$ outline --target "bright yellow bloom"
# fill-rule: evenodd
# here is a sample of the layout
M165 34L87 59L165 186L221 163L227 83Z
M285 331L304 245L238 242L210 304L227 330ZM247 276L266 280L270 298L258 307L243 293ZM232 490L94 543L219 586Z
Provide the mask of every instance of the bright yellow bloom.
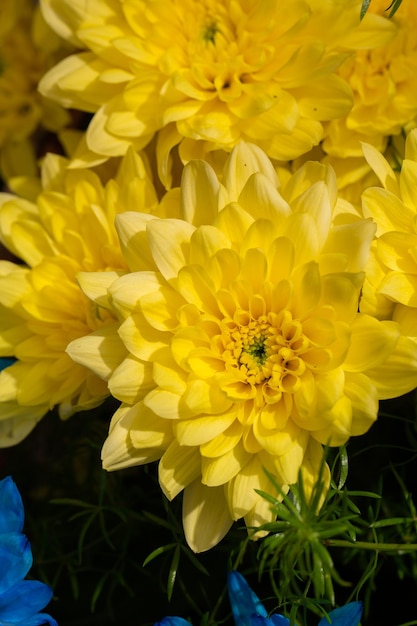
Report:
M346 51L363 44L364 37L373 43L387 40L385 21L374 20L367 16L360 24L360 1L345 0L322 7L323 3L310 0L287 0L284 9L280 3L259 0L129 0L42 0L43 13L51 26L84 51L65 59L44 77L40 85L40 91L64 105L95 113L78 156L81 163L123 154L129 144L141 149L159 131L158 147L160 176L167 181L167 160L172 148L179 143L183 161L221 149L229 150L241 139L258 143L271 158L282 160L295 158L319 143L323 135L322 122L345 116L352 106L351 91L345 81L336 76L336 69L346 57Z
M92 304L79 288L76 278L78 271L109 271L115 277L115 272L126 269L113 223L115 214L122 210L150 210L156 201L153 190L145 174L144 166L138 156L128 153L115 180L111 180L104 186L93 171L71 171L66 169L67 162L61 157L50 155L46 158L42 173L43 190L34 203L8 194L0 194L0 241L25 264L0 261L0 356L15 357L17 361L0 373L0 446L14 445L24 438L47 411L58 404L60 416L64 418L79 410L97 406L109 393L103 380L72 361L65 352L67 344L72 340L102 326L114 322L114 318L98 305Z
M355 55L346 60L337 73L351 85L354 96L354 106L345 118L332 121L327 125L324 149L328 154L338 157L362 157L361 140L371 144L381 151L385 150L389 136L399 134L403 128L417 117L417 83L415 78L417 71L417 3L413 0L403 0L399 9L390 21L394 29L391 39L382 46L358 50ZM387 0L372 0L368 10L372 13L387 16Z
M47 70L62 57L63 44L44 22L36 5L32 0L2 0L0 32L0 148L12 141L20 141L30 136L40 125L46 129L55 131L70 121L67 112L55 103L43 97L37 90L38 81ZM67 54L69 49L66 44L65 49Z
M374 173L363 156L361 143L366 142L378 149L393 165L398 156L398 145L403 141L402 135L417 124L417 88L415 78L417 67L417 4L411 0L404 0L393 18L389 20L386 0L372 0L367 13L369 18L380 18L379 26L386 39L377 43L372 39L363 38L362 46L358 40L356 52L339 67L338 74L351 85L355 103L347 116L328 122L325 126L325 137L320 146L321 154L316 152L312 157L333 166L337 176L339 191L344 197L360 206L360 194L368 187L378 183Z
M115 414L102 452L104 467L110 470L159 460L159 479L163 491L170 500L184 489L183 518L186 539L194 551L206 550L218 543L236 519L244 518L249 527L272 519L268 504L254 490L273 490L264 472L265 467L285 489L296 481L300 468L309 487L315 482L322 457L322 444L341 445L352 435L364 433L376 419L379 398L396 396L417 383L417 364L401 353L397 358L397 370L413 372L401 387L378 380L395 350L399 336L398 325L358 313L358 302L375 227L372 220L351 220L337 203L336 179L331 169L310 161L280 187L273 165L255 145L238 144L231 152L220 182L211 167L202 161L191 161L185 168L180 194L175 189L164 198L168 204L179 203L181 219L163 219L126 212L116 218L118 233L130 272L113 282L112 275L82 273L79 278L81 286L93 301L112 310L122 319L116 337L113 325L71 343L67 349L74 360L107 377L112 394L123 402Z
M399 175L394 172L386 160L371 146L365 146L365 154L371 166L379 178L382 186L368 189L362 195L363 210L364 214L372 216L378 224L377 239L372 248L372 253L364 287L361 309L367 311L381 319L393 319L399 322L404 334L417 339L417 129L410 132L406 139L405 156Z

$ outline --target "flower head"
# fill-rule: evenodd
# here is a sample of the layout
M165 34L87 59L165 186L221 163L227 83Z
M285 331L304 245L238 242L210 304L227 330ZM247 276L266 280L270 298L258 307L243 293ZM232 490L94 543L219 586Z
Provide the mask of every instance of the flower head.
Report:
M195 551L207 550L222 538L234 520L244 517L250 527L272 519L268 503L254 491L272 489L264 468L284 487L296 482L300 468L308 491L316 479L322 459L322 444L338 445L367 430L377 417L378 397L396 396L404 390L387 383L377 388L379 370L395 349L399 334L397 325L358 314L358 301L375 226L371 220L346 221L338 211L336 183L333 172L320 164L307 163L281 189L271 162L258 147L241 144L233 149L220 182L210 167L202 161L190 162L185 168L180 195L175 190L167 196L179 203L183 219L160 219L147 215L124 213L116 218L122 249L131 271L114 282L111 276L80 274L80 285L95 302L117 312L121 322L115 337L114 325L72 342L67 349L73 359L98 373L107 371L110 392L124 403L115 414L102 452L104 467L111 470L159 459L159 482L170 500L184 489L183 520L187 541ZM405 383L408 390L416 384L416 369Z
M58 626L53 618L46 614L37 612L47 605L52 597L52 591L46 584L33 580L23 580L32 566L32 554L30 545L27 539L21 532L23 527L24 515L23 503L19 492L12 478L8 477L0 481L0 624L22 626L36 626L47 623L53 626Z
M114 323L114 318L98 305L92 305L79 288L76 277L79 270L115 272L126 269L113 223L115 214L125 208L150 210L155 203L154 191L141 160L137 155L127 154L115 179L104 185L93 171L71 171L66 169L67 161L51 154L46 158L43 170L43 189L34 202L8 194L0 194L0 237L4 245L24 262L19 264L8 261L0 261L0 356L14 359L0 371L0 446L16 444L27 435L41 417L51 408L58 406L61 417L67 417L77 410L91 408L101 403L108 395L107 385L103 380L73 362L65 352L67 344L72 340L102 326Z
M417 88L415 78L417 67L417 4L412 0L403 0L400 8L390 21L393 28L390 39L382 45L370 48L365 46L344 62L337 72L350 84L354 95L354 106L346 117L329 122L323 147L328 154L338 157L362 157L361 141L368 142L381 151L385 150L389 136L398 134L409 123L414 121L417 115ZM372 14L381 16L386 15L387 3L383 0L372 0L368 10Z
M51 65L59 60L62 46L56 35L44 22L34 0L3 0L0 33L0 147L3 148L9 141L19 141L28 137L41 125L48 130L56 130L68 123L69 119L68 113L59 106L43 97L37 90L37 85L40 78Z
M95 113L78 156L81 163L123 154L129 144L141 149L158 132L160 173L167 182L167 157L174 145L180 144L181 157L186 160L220 149L229 151L240 140L255 141L273 159L288 160L303 154L323 138L323 121L344 117L352 106L350 86L336 74L337 68L356 45L368 36L374 45L386 41L386 28L379 23L377 29L368 16L360 23L360 2L347 0L326 6L312 0L289 0L283 10L279 3L260 0L205 0L199 3L192 0L103 1L99 3L68 0L41 0L44 17L56 31L83 50L65 59L45 75L40 84L40 92L65 105Z
M416 338L417 294L417 205L416 198L417 176L417 130L412 130L406 138L405 158L399 174L395 173L382 155L369 145L364 147L366 157L371 166L380 179L381 186L367 189L362 195L363 213L375 219L378 224L377 237L373 246L366 280L364 285L362 309L381 319L393 319L400 323L403 334Z

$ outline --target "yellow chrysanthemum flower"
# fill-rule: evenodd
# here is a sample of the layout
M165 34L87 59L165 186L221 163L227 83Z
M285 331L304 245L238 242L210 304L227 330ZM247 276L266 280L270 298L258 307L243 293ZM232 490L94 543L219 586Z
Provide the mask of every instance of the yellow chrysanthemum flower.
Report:
M398 356L399 329L395 323L379 321L358 312L358 301L375 226L372 220L350 220L338 207L335 175L329 168L310 161L280 187L272 164L257 146L240 144L232 150L220 182L211 167L203 161L191 161L185 168L181 189L168 193L166 202L179 204L181 219L162 219L128 212L115 218L121 243L130 272L114 281L110 275L81 273L80 284L93 301L114 311L121 321L117 336L113 326L102 328L69 344L68 351L73 359L107 378L111 393L123 403L115 414L102 452L104 467L110 470L159 460L159 480L164 493L170 500L184 489L183 518L186 539L194 551L204 551L218 543L234 521L243 517L249 526L272 520L268 503L255 493L255 489L273 490L264 468L285 488L296 481L301 468L307 491L316 480L322 457L322 444L341 445L352 435L364 433L376 419L379 398L397 396L417 383L417 366L406 350ZM400 386L380 382L379 374L389 367L396 354L398 371L408 373Z
M368 162L378 176L382 186L368 189L362 194L363 213L374 218L378 225L377 238L372 247L372 253L365 283L361 308L382 319L394 319L400 322L404 334L417 338L417 128L407 135L405 150L405 157L399 174L395 173L385 159L372 147L367 144L364 148Z
M169 179L167 161L172 147L180 143L181 159L199 158L218 149L230 150L240 139L257 142L271 158L282 160L295 158L319 143L323 135L322 122L346 115L352 106L351 92L346 82L336 75L336 69L346 57L346 50L355 46L355 37L386 41L385 24L367 17L360 25L360 1L345 0L323 8L321 3L304 0L288 0L283 8L280 3L261 0L145 0L106 0L86 2L82 0L41 0L44 17L59 34L85 50L66 59L50 71L40 82L40 91L64 105L95 113L77 157L81 163L123 154L129 145L142 149L158 131L159 173L165 182ZM325 28L318 27L324 19Z
M343 63L337 73L351 85L354 96L354 106L345 118L329 122L326 129L326 135L323 145L326 152L335 157L362 157L361 140L371 144L381 151L385 150L389 136L397 134L417 117L417 84L415 78L417 70L417 3L412 0L403 0L399 9L390 21L394 29L390 40L381 46L361 49ZM368 10L374 14L387 16L387 4L385 0L372 0Z
M22 265L7 261L0 261L0 357L14 357L16 361L0 373L0 446L13 445L25 437L45 413L54 406L58 406L60 416L64 418L79 410L97 406L110 394L104 381L73 362L64 350L70 341L97 328L115 322L114 318L98 305L92 305L79 288L76 278L79 271L109 271L115 276L115 272L126 269L113 223L115 214L121 210L149 210L157 202L140 157L128 152L116 177L104 186L93 171L68 171L66 160L55 155L47 155L42 172L43 190L34 202L7 194L0 194L0 241L23 261Z
M0 32L0 148L13 141L20 141L27 138L41 125L46 129L55 131L69 122L69 114L55 103L42 96L37 89L39 79L49 68L61 58L64 53L63 41L48 27L41 16L39 8L33 0L2 0ZM69 53L69 47L65 43L65 53Z
M378 184L377 178L364 157L361 146L362 142L369 143L382 152L393 165L403 151L398 149L406 132L417 125L417 88L415 77L417 66L417 4L411 0L403 0L400 8L390 20L386 0L372 0L367 11L368 16L382 20L379 24L386 37L385 41L363 40L361 45L357 42L357 50L338 68L338 74L351 86L355 103L347 116L326 123L324 141L311 157L333 166L337 176L339 192L350 201L360 206L360 194L369 186Z

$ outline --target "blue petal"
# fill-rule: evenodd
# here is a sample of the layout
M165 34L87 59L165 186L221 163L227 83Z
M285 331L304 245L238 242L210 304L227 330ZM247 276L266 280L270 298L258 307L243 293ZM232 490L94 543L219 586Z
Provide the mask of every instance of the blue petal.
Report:
M23 527L24 519L24 508L20 494L14 482L10 476L9 476L0 481L0 533L21 532Z
M233 615L236 626L251 626L251 616L267 617L267 612L260 600L250 587L243 576L238 571L233 571L228 574L228 591Z
M58 626L56 620L49 615L44 613L39 613L29 618L25 618L24 622L19 622L16 626L40 626L45 624L49 624L51 626Z
M190 626L190 622L187 621L182 618L178 617L166 616L168 617L163 618L160 622L156 622L154 626Z
M53 593L49 586L41 582L32 580L24 580L19 582L6 592L0 595L0 624L4 622L12 624L18 624L23 621L27 624L27 620L31 618L48 604L52 597Z
M281 615L277 614L273 614L270 618L270 623L274 626L289 626L291 621L287 618Z
M30 545L27 539L23 534L17 533L0 534L0 601L3 594L9 589L24 578L32 566L33 559Z
M362 602L359 601L346 604L346 605L331 611L328 614L331 620L330 624L326 618L322 618L317 626L338 626L358 626L362 615L363 609Z

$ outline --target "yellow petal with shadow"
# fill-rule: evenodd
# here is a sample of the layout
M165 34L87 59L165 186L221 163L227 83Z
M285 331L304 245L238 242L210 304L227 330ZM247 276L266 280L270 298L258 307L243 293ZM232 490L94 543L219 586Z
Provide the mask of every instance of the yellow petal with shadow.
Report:
M212 415L200 417L196 417L186 420L178 420L173 425L174 432L177 439L180 444L190 446L201 446L213 441L228 429L232 425L236 418L235 412L231 412L219 415ZM219 456L223 453L219 452L219 454L214 456Z
M235 447L217 458L201 457L202 483L213 487L226 484L238 474L246 465L253 456L244 449L242 442L239 442Z
M162 456L158 466L158 471L159 481L162 489L167 498L171 500L186 487L201 475L201 463L198 449L191 447L180 445L175 439Z
M202 484L198 478L186 488L184 492L183 507L183 523L186 540L191 549L197 553L206 551L215 546L222 540L232 526L233 520L230 515L225 494L224 487L209 487Z

